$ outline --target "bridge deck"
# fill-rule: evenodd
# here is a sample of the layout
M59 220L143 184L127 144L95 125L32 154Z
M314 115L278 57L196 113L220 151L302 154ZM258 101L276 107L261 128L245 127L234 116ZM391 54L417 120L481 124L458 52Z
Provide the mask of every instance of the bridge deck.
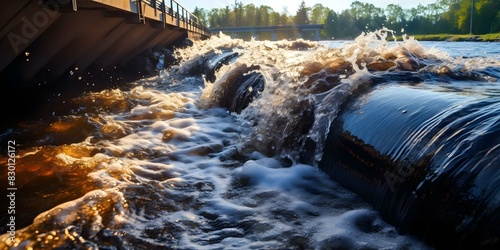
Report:
M214 28L210 30L213 32L262 32L275 31L298 30L309 30L313 31L316 30L320 30L324 28L324 24L299 24L295 25L285 25L263 26L250 26L234 27L230 27Z
M319 41L319 31L324 28L324 24L297 24L295 25L285 25L263 26L253 26L233 27L229 27L215 28L211 29L212 33L217 33L221 32L230 35L234 38L240 33L252 33L252 36L258 39L260 33L266 32L267 33L271 32L271 39L276 41L278 37L277 33L290 31L294 34L295 38L302 38L302 34L305 30L306 32L310 31L314 32L314 39Z
M188 37L194 39L202 39L210 36L210 31L199 22L197 18L174 0L72 0L50 0L44 1L19 0L4 2L0 11L0 66L0 80L3 86L10 85L17 87L24 85L35 86L58 79L77 67L81 73L91 66L98 68L114 67L122 65L143 51L159 46L169 46Z

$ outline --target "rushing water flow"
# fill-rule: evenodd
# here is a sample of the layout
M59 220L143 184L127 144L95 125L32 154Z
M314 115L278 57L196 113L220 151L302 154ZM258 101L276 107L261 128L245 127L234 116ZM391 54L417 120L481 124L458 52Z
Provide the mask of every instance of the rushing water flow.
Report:
M10 242L7 224L9 217L2 208L0 247L44 249L58 248L113 249L150 249L165 248L188 249L335 249L339 248L372 249L425 249L431 247L415 237L400 233L357 195L345 189L318 168L332 123L338 115L342 104L354 93L378 84L393 84L469 96L500 97L500 64L498 45L481 56L474 53L462 57L459 52L446 53L438 44L433 48L411 39L398 42L390 42L385 39L386 31L360 35L354 42L324 44L301 41L259 42L246 42L221 35L174 52L181 62L157 76L130 83L122 88L86 93L65 102L68 110L43 119L25 121L1 133L2 147L9 140L15 140L18 145L16 160L16 223L15 240ZM1 167L2 184L7 179L6 166ZM388 146L390 154L404 154ZM244 96L235 102L234 96Z

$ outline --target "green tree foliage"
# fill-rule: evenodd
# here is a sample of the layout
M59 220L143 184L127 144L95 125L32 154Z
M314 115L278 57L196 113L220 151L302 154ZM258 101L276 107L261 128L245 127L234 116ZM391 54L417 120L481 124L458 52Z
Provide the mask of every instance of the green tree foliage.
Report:
M193 16L194 14L198 19L198 21L204 24L208 23L207 14L207 12L202 8L197 8L197 6L193 12Z
M399 5L393 4L389 4L386 8L385 12L386 14L387 21L389 24L400 23L405 23L406 21L406 15L404 9Z
M328 39L333 39L337 36L339 35L339 26L337 25L338 17L338 16L334 11L330 10L329 10L326 17L324 21L325 28L324 29L325 32L324 37Z
M351 4L350 14L354 22L353 23L356 28L363 31L367 31L379 29L383 27L385 23L386 19L383 8L376 8L373 4L360 2L361 1L356 1Z
M475 5L477 12L476 17L472 19L477 24L473 26L473 33L482 34L495 32L500 31L500 0L479 0Z
M474 2L473 15L473 24L472 33L477 34L500 32L500 0L438 0L434 3L425 6L421 4L411 9L404 9L398 4L388 4L385 9L377 7L372 4L361 1L354 1L349 8L338 13L320 4L308 7L303 0L294 16L290 14L285 9L280 13L267 6L256 6L252 4L244 5L241 1L235 0L234 5L218 9L207 10L195 8L194 14L211 28L239 26L263 26L297 24L325 24L324 30L320 33L323 38L330 39L334 37L338 39L356 37L362 32L371 31L385 27L400 32L411 34L462 33L469 33L472 1Z
M244 7L242 2L235 2L234 12L235 14L235 26L239 26L243 25L243 19Z
M312 8L310 14L310 23L313 24L324 24L328 14L330 13L330 9L326 7L325 7L321 4L315 4Z
M302 1L297 11L296 15L294 19L295 20L295 24L309 24L309 15L308 17L309 8L307 7L306 6L304 1Z

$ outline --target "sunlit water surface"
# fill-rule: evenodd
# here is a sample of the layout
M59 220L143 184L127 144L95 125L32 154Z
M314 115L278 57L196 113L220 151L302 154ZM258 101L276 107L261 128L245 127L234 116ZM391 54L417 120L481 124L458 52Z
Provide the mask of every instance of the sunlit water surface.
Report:
M499 45L487 43L440 43L408 41L384 42L367 35L356 41L308 43L305 48L298 49L290 42L244 42L223 36L197 43L192 47L177 51L181 64L154 77L133 82L122 88L86 93L56 105L72 105L72 109L41 120L27 120L1 133L2 141L15 140L18 145L16 168L18 209L16 215L18 226L13 243L7 233L1 236L0 247L44 249L58 248L115 249L337 249L424 249L429 247L416 238L401 234L392 226L382 220L378 213L356 195L340 186L315 166L322 153L320 149L315 152L315 161L303 165L295 154L301 150L300 140L292 131L298 122L292 108L318 97L306 96L299 86L307 84L307 70L316 67L313 73L324 69L326 82L333 68L338 69L342 63L333 66L336 57L348 62L362 57L371 58L386 53L394 53L403 48L421 56L441 59L443 65L462 65L471 69L484 70L491 66L497 67L482 83L474 83L472 92L489 92L499 95L497 86ZM200 66L201 54L228 48L241 54L237 62L222 67L216 74L218 80L241 64L258 65L266 80L266 90L239 115L216 106L216 100L225 96L217 92L218 85L204 80L202 72L195 72ZM344 97L357 86L369 81L371 74L364 68L336 75L335 81L348 84L341 92ZM325 138L330 121L336 116L321 117L323 124L312 124L315 134L308 135L319 142ZM5 217L3 213L2 232L7 232ZM456 83L464 88L469 85L465 82ZM320 107L333 110L336 106Z

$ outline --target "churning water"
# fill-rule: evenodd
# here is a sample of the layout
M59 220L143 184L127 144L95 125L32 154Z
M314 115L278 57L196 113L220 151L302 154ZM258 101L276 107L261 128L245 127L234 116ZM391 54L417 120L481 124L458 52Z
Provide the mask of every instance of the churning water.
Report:
M424 249L432 247L415 237L398 232L397 228L383 220L378 212L354 193L347 190L317 167L324 156L323 148L332 123L341 111L341 105L354 93L377 84L396 84L442 92L459 92L463 95L500 98L500 46L486 43L420 43L412 39L396 42L386 38L386 30L362 35L354 41L333 43L297 41L254 41L246 42L221 35L174 52L181 62L155 77L140 80L119 88L86 93L58 104L68 106L67 110L43 119L23 121L1 133L2 148L12 139L16 144L16 165L15 236L12 242L6 203L2 208L0 248L27 249L264 249ZM1 167L2 189L6 191L7 165ZM2 164L8 161L3 155Z

